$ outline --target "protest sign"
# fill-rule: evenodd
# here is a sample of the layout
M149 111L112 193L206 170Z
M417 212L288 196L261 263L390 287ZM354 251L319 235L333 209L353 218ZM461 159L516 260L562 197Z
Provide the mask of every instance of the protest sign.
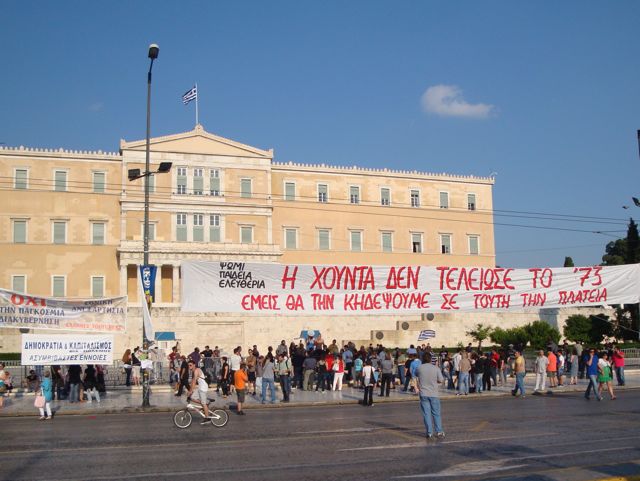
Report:
M113 360L114 339L112 335L58 334L23 334L21 344L21 362L22 366L37 365L60 365L83 364L112 364Z

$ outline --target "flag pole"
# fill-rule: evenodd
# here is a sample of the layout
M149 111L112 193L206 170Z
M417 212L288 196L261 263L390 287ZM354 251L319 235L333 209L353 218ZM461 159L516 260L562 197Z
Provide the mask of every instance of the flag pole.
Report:
M198 110L198 94L197 83L195 83L196 91L196 126L199 125Z

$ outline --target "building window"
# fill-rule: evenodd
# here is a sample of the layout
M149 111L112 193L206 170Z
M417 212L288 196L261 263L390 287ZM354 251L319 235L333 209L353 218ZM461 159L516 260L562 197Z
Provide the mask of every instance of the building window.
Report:
M420 207L420 192L417 190L411 190L410 193L410 197L411 207Z
M285 230L285 248L288 249L297 249L297 229L292 228L288 228L286 229Z
M479 255L479 236L475 235L470 235L469 237L468 235L469 250L469 254L472 255Z
M100 298L104 297L104 276L91 276L91 296L95 298Z
M52 297L65 297L66 287L66 282L65 276L52 276Z
M150 222L148 225L149 229L148 234L148 240L151 241L155 241L156 239L156 223L154 222L155 223ZM142 222L141 225L141 235L144 240L145 233L144 226L144 222Z
M285 191L284 200L289 201L294 201L296 196L296 184L293 182L285 182L284 187L285 187Z
M210 196L221 196L220 181L220 171L216 169L210 171Z
M351 251L354 252L361 252L362 250L362 231L350 231L350 239Z
M15 169L14 184L14 188L23 190L28 188L28 169Z
M449 193L447 192L440 192L439 194L440 204L440 208L445 209L449 208Z
M252 179L247 178L243 178L242 180L241 178L241 197L244 198L251 198L252 196Z
M203 195L204 186L203 169L201 168L195 168L193 172L193 195Z
M92 245L105 245L105 223L99 222L93 222L92 225Z
M61 170L55 170L54 173L54 190L57 191L63 192L67 190L67 171Z
M318 184L317 186L318 202L323 203L327 203L328 201L328 185L326 184Z
M220 219L220 215L216 214L208 216L210 217L210 237L209 235L210 242L220 242L221 240Z
M12 291L20 293L26 293L26 276L24 275L15 275L13 276L12 277Z
M467 196L468 210L475 211L476 209L476 198L475 194L467 194Z
M241 243L245 244L249 244L253 243L253 227L251 226L241 226L240 229L241 239Z
M13 220L13 243L27 243L27 220Z
M193 214L193 242L204 242L204 214Z
M187 184L187 167L177 167L177 179L176 194L186 194Z
M53 244L66 244L66 221L53 221Z
M382 251L385 252L391 252L393 251L392 240L392 233L390 232L382 232L381 235L381 243Z
M440 237L441 253L444 254L450 254L451 252L451 235L449 234L441 234Z
M423 241L422 234L420 233L413 233L411 234L412 244L412 252L415 253L422 253L423 251Z
M155 193L156 188L155 183L155 175L150 175L146 177L149 187L149 192L151 193ZM142 185L143 189L144 189L144 184Z
M106 172L93 172L93 192L98 193L105 193L106 177Z
M176 240L182 242L187 242L187 214L183 213L177 213L176 216Z
M390 196L391 196L389 188L381 188L380 191L380 201L382 206L389 206L390 204Z
M328 229L319 229L318 232L318 249L321 250L330 250L330 230Z
M360 187L358 186L350 186L350 203L353 204L359 204L360 202Z

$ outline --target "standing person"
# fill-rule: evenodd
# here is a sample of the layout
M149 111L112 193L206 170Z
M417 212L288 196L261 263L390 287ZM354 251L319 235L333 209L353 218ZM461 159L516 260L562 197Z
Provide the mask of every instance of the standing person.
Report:
M132 359L132 372L133 382L134 386L140 386L141 363L140 356L140 351L139 347L136 347L131 355Z
M79 387L81 383L81 378L82 370L81 366L77 365L71 365L68 370L68 373L70 386L69 403L79 402Z
M438 384L442 384L444 379L440 370L435 366L431 364L431 353L425 353L423 364L417 368L415 372L419 391L420 402L420 406L426 430L426 436L428 439L433 437L435 423L435 435L439 438L444 438L445 434L442 427L440 402L438 388Z
M494 386L497 386L498 381L497 378L499 364L500 356L497 351L495 347L493 347L489 355L490 375Z
M460 362L462 359L462 349L458 349L457 353L454 355L452 359L453 365L454 385L459 387L460 375L459 377L460 371Z
M190 358L188 362L188 368L191 373L191 381L188 392L188 397L191 398L194 394L196 398L195 401L199 403L203 408L205 419L210 417L208 405L208 396L207 398L208 386L203 371L197 366L195 361ZM206 419L200 424L206 424L210 421Z
M263 359L262 392L261 400L262 404L266 404L266 398L267 388L269 388L271 393L271 403L276 404L275 381L274 365L268 355Z
M482 380L482 391L491 391L492 381L492 374L495 370L492 371L491 361L492 361L491 357L491 353L487 354L483 354L484 360L484 370Z
M498 363L498 370L500 381L500 385L505 386L507 382L507 372L508 366L506 354L504 351L501 351L500 356Z
M364 361L361 355L357 354L354 361L353 368L354 387L358 388L362 386L362 370L364 366ZM404 365L403 367L403 373L404 371Z
M235 372L234 377L234 383L236 391L237 399L237 414L240 415L245 415L245 414L242 408L243 404L245 401L246 387L248 380L247 366L245 362L241 362L239 370Z
M560 387L564 385L565 377L565 358L564 354L562 350L558 350L557 357L557 380Z
M571 354L570 361L570 376L569 385L577 385L577 382L579 370L579 359L576 347L574 347Z
M283 402L290 402L291 384L292 365L290 359L286 356L286 352L285 352L278 355L278 362L276 368L283 395Z
M521 351L517 350L514 353L515 360L514 361L514 371L516 379L516 382L514 390L512 390L512 395L515 396L517 395L518 391L520 391L520 397L525 399L525 391L524 378L526 374L526 368L524 356L523 357Z
M256 381L255 388L257 392L258 390L262 393L262 382L263 372L264 356L260 355L258 357L257 355L256 370ZM256 351L255 346L254 348L254 354ZM254 394L255 396L255 391Z
M468 395L469 391L469 373L471 369L471 364L466 351L462 351L458 369L459 372L458 377L458 391L457 395Z
M62 394L64 389L64 377L62 374L62 370L60 365L52 365L51 368L51 379L53 387L54 396L59 402L62 398Z
M126 381L125 383L128 388L131 384L132 364L132 356L131 349L127 349L123 355L122 360L123 364L123 368L125 372L126 377Z
M248 349L248 355L246 359L246 365L248 378L247 387L247 391L254 395L256 394L256 370L257 358L253 353L253 349Z
M220 374L219 383L222 390L223 396L225 399L229 394L229 382L231 378L230 375L230 368L226 356L222 356L222 366Z
M233 352L229 359L230 371L230 382L233 383L234 377L235 372L240 369L240 364L242 360L240 353L241 349L240 347L236 347ZM232 383L231 388L232 386L231 392L234 388Z
M306 353L306 357L303 363L304 378L303 383L303 389L307 391L313 390L314 376L316 368L317 362L316 358L315 358L308 353Z
M536 359L534 368L535 376L535 383L534 394L535 394L541 391L545 391L546 378L546 374L548 365L548 358L544 354L544 350L539 350L538 355Z
M397 367L397 373L400 385L404 387L405 381L405 364L407 360L407 355L403 352L396 348L395 358L395 362Z
M180 358L179 384L178 390L176 394L178 397L182 395L184 389L189 389L189 378L190 372L186 358L183 354Z
M547 374L549 381L549 388L553 388L557 386L557 358L553 351L549 350L547 355L548 363L547 370Z
M346 344L341 355L344 365L344 375L345 379L349 385L353 385L352 373L353 361L353 353Z
M51 402L53 399L53 386L50 373L48 370L44 372L44 377L40 387L41 388L45 403L44 407L39 407L40 416L40 420L52 420ZM46 414L44 413L46 408Z
M475 387L478 394L482 393L484 372L485 370L485 366L486 356L482 353L478 356L476 355L475 363L473 365L473 372L475 376Z
M292 363L294 371L293 388L303 389L304 387L303 381L304 377L303 369L303 365L305 358L305 354L304 347L298 347L294 352L291 358Z
M583 356L583 346L581 341L577 341L575 347L576 352L578 357L578 376L580 379L584 378L585 366Z
M340 391L342 390L344 371L344 363L340 355L336 354L333 361L332 368L333 375L332 390L335 391L337 390Z
M373 406L373 390L375 385L374 372L370 358L366 362L362 372L363 378L364 391L363 406Z
M316 366L317 382L315 391L317 392L320 388L322 393L324 393L326 389L330 389L329 381L329 377L325 353L322 353L319 360L317 361Z
M390 397L390 390L393 379L393 371L394 365L390 353L387 352L385 355L385 359L381 362L381 374L382 372L381 385L380 396Z
M585 363L586 374L589 380L589 383L585 392L584 396L588 401L590 398L590 394L592 389L597 398L599 402L603 398L598 394L597 377L599 372L598 369L598 363L599 359L593 347L588 351Z
M601 355L601 357L598 362L598 369L599 373L598 378L599 385L598 390L598 395L602 398L602 390L606 387L612 400L615 400L616 398L613 391L612 382L613 379L612 374L612 370L610 362L608 358L608 354L605 350Z
M613 349L612 359L615 370L617 382L618 386L625 386L625 378L624 374L625 360L624 352L620 350L616 344Z
M86 395L87 393L88 402L92 402L94 396L96 400L99 404L101 402L99 393L97 389L97 382L96 371L93 365L87 365L85 372L84 382Z

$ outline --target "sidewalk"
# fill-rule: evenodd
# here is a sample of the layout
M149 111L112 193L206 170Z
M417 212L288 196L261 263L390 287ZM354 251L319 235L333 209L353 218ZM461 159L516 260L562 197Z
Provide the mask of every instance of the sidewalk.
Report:
M142 389L138 387L112 390L101 396L101 402L70 403L65 400L52 402L53 415L87 415L138 412L170 412L185 407L186 395L178 399L168 385L151 386L151 408L142 409ZM363 398L363 391L345 386L342 391L329 391L323 392L293 390L290 403L283 403L279 388L276 394L277 404L261 404L259 394L255 397L248 394L245 405L245 409L356 404ZM15 393L4 399L4 407L0 409L0 417L23 416L37 416L39 411L33 406L34 398L33 393ZM456 396L456 391L441 389L441 399L455 398L464 401L480 398L510 395L514 382L514 378L509 378L506 386L493 387L491 391L465 396ZM417 402L417 395L403 392L399 389L392 390L388 398L379 396L379 387L374 392L374 403L391 402ZM640 369L625 372L626 386L622 387L614 386L614 392L640 387ZM236 397L234 393L225 399L212 388L208 396L216 399L216 406L231 409L235 409ZM584 380L578 380L578 385L559 387L544 395L551 395L555 393L584 392L588 383ZM529 372L525 378L525 387L528 397L532 394L536 377Z

